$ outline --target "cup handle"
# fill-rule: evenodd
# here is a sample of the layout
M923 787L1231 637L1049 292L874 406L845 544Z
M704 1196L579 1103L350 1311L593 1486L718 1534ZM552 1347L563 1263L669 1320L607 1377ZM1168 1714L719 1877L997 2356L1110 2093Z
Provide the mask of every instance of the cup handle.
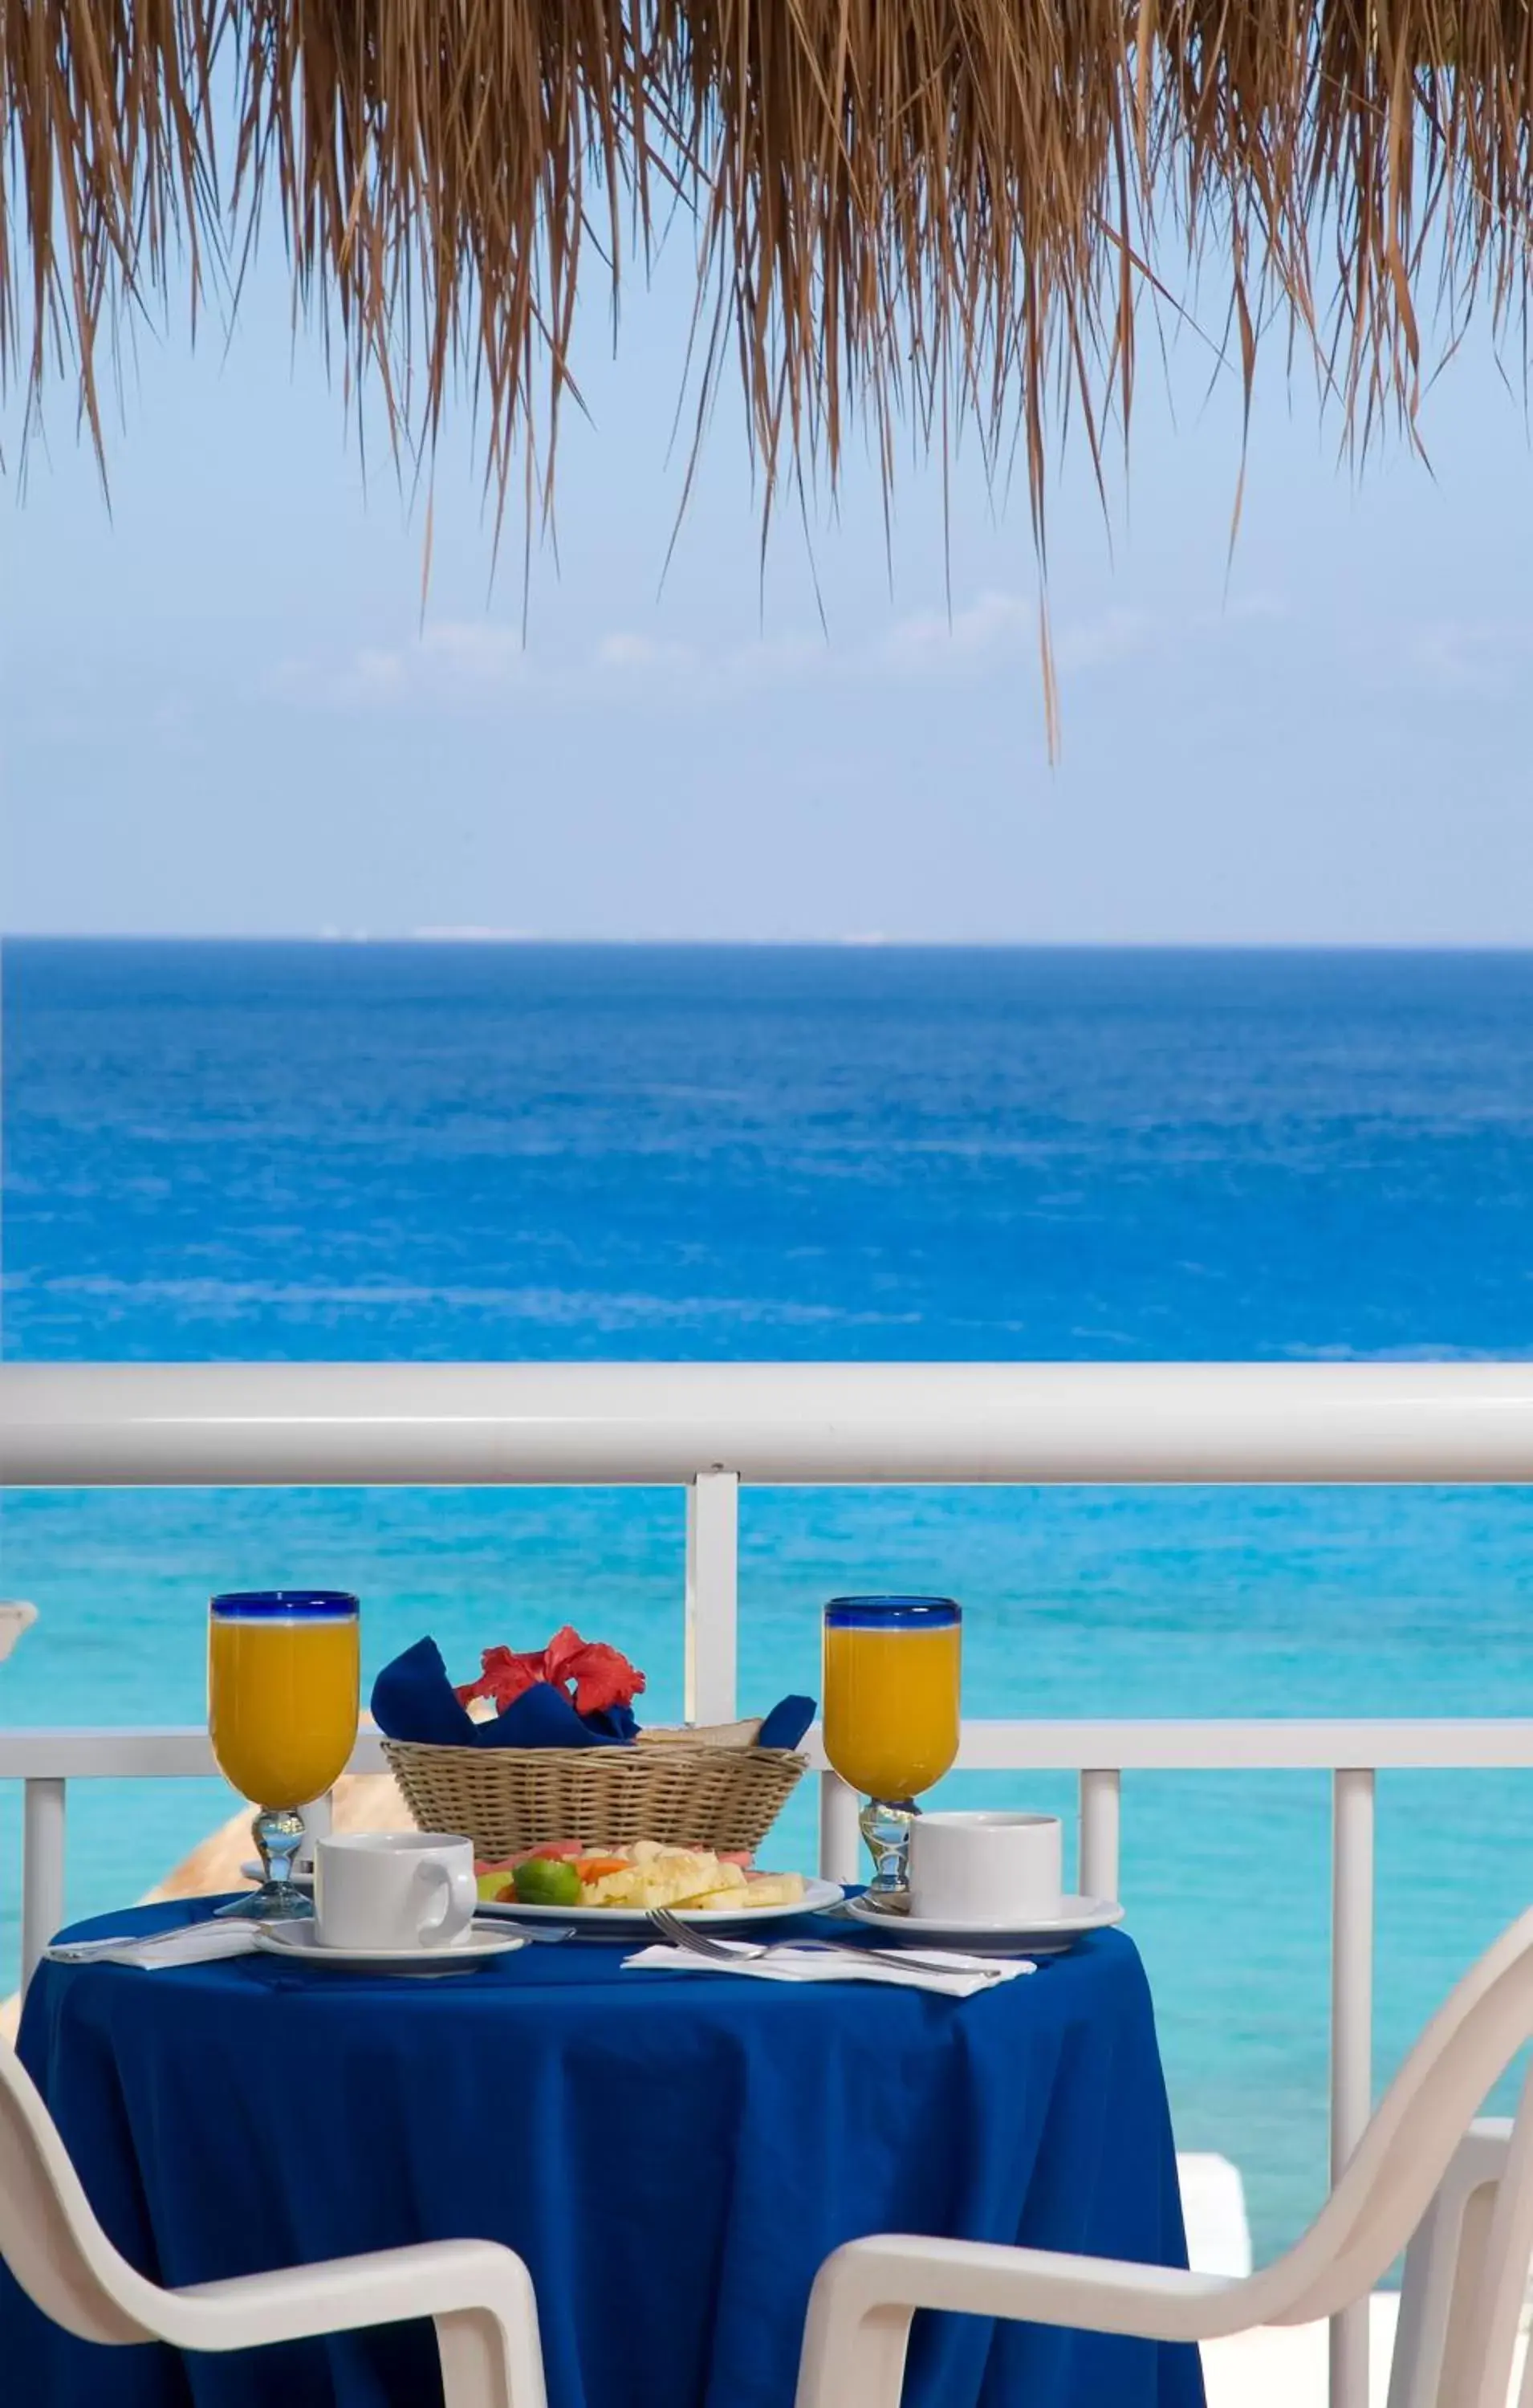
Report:
M420 1868L418 1879L437 1893L433 1911L427 1914L417 1928L420 1943L426 1948L448 1945L470 1926L478 1902L478 1885L473 1870L459 1866L451 1868L437 1861L428 1861Z

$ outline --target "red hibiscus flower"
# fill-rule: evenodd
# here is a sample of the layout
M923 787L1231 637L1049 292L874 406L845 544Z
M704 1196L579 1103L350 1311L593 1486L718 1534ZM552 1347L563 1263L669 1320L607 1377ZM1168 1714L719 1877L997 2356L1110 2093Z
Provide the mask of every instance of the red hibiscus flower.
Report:
M455 1694L462 1704L488 1697L502 1712L536 1683L546 1682L573 1696L575 1710L582 1715L629 1704L646 1686L645 1677L615 1648L597 1642L585 1642L571 1627L565 1627L540 1654L516 1653L501 1645L482 1652L480 1679L457 1688Z
M645 1677L617 1650L603 1643L583 1641L572 1627L566 1626L550 1643L544 1654L545 1678L562 1687L573 1683L575 1708L581 1714L606 1711L616 1705L628 1705L646 1686Z
M454 1694L464 1706L480 1698L491 1698L501 1712L530 1687L545 1678L543 1654L517 1654L503 1646L494 1646L482 1652L480 1678L476 1682L457 1687Z

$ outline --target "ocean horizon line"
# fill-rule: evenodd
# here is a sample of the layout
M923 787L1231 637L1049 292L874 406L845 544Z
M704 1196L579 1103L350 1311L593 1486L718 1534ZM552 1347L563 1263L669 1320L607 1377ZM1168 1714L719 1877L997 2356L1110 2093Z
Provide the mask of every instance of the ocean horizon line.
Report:
M1000 937L915 937L850 934L817 936L578 935L442 927L408 930L183 931L0 930L0 948L45 947L319 948L433 951L449 949L632 953L853 953L1064 955L1265 956L1354 955L1477 959L1489 956L1533 956L1533 940L1491 939L1264 938L1233 940L1194 938L1041 939Z

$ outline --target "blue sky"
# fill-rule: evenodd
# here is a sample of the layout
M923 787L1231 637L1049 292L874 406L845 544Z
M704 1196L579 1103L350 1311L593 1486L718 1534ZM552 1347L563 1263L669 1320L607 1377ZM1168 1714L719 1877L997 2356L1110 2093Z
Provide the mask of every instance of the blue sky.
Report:
M450 423L437 468L431 588L422 622L423 505L401 493L380 440L363 457L312 339L293 340L276 255L257 274L236 337L141 335L111 443L111 512L60 393L22 483L12 426L0 512L0 925L10 931L366 934L491 930L536 937L1533 943L1533 466L1521 408L1483 342L1470 343L1426 405L1432 475L1394 441L1354 483L1304 379L1290 400L1274 372L1259 392L1243 524L1226 586L1226 540L1240 444L1238 381L1186 337L1167 395L1145 350L1131 471L1106 530L1081 446L1067 453L1052 496L1053 612L1064 689L1064 759L1047 767L1039 710L1034 563L1024 506L993 509L976 461L961 456L953 480L951 624L945 602L940 477L917 462L901 469L890 575L875 474L854 457L839 507L802 529L784 516L760 577L757 505L732 393L725 393L671 567L661 582L684 466L670 438L691 294L682 245L627 299L615 361L604 306L587 308L578 359L591 420L568 419L561 450L557 546L535 553L527 647L515 536L495 581L466 419Z

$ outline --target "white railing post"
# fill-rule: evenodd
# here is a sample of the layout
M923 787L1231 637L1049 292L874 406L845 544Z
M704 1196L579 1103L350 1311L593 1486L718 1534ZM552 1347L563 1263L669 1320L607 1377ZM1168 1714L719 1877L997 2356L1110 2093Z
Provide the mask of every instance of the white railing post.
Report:
M66 1784L63 1778L38 1777L24 1781L21 1989L23 1994L47 1947L64 1922Z
M1120 1893L1121 1773L1116 1770L1096 1769L1081 1770L1078 1864L1078 1879L1082 1894L1116 1901Z
M1373 1770L1338 1769L1333 1775L1333 1862L1330 2172L1333 2189L1364 2131L1371 2113L1375 1796L1376 1777ZM1368 2408L1368 2301L1365 2299L1332 2318L1329 2338L1329 2408Z
M857 1794L834 1772L827 1770L820 1775L820 1871L823 1879L850 1885L857 1881L860 1868L859 1803Z
M737 1715L738 1556L738 1474L716 1467L697 1474L688 1486L686 1526L685 1709L687 1722L702 1724L730 1723Z

